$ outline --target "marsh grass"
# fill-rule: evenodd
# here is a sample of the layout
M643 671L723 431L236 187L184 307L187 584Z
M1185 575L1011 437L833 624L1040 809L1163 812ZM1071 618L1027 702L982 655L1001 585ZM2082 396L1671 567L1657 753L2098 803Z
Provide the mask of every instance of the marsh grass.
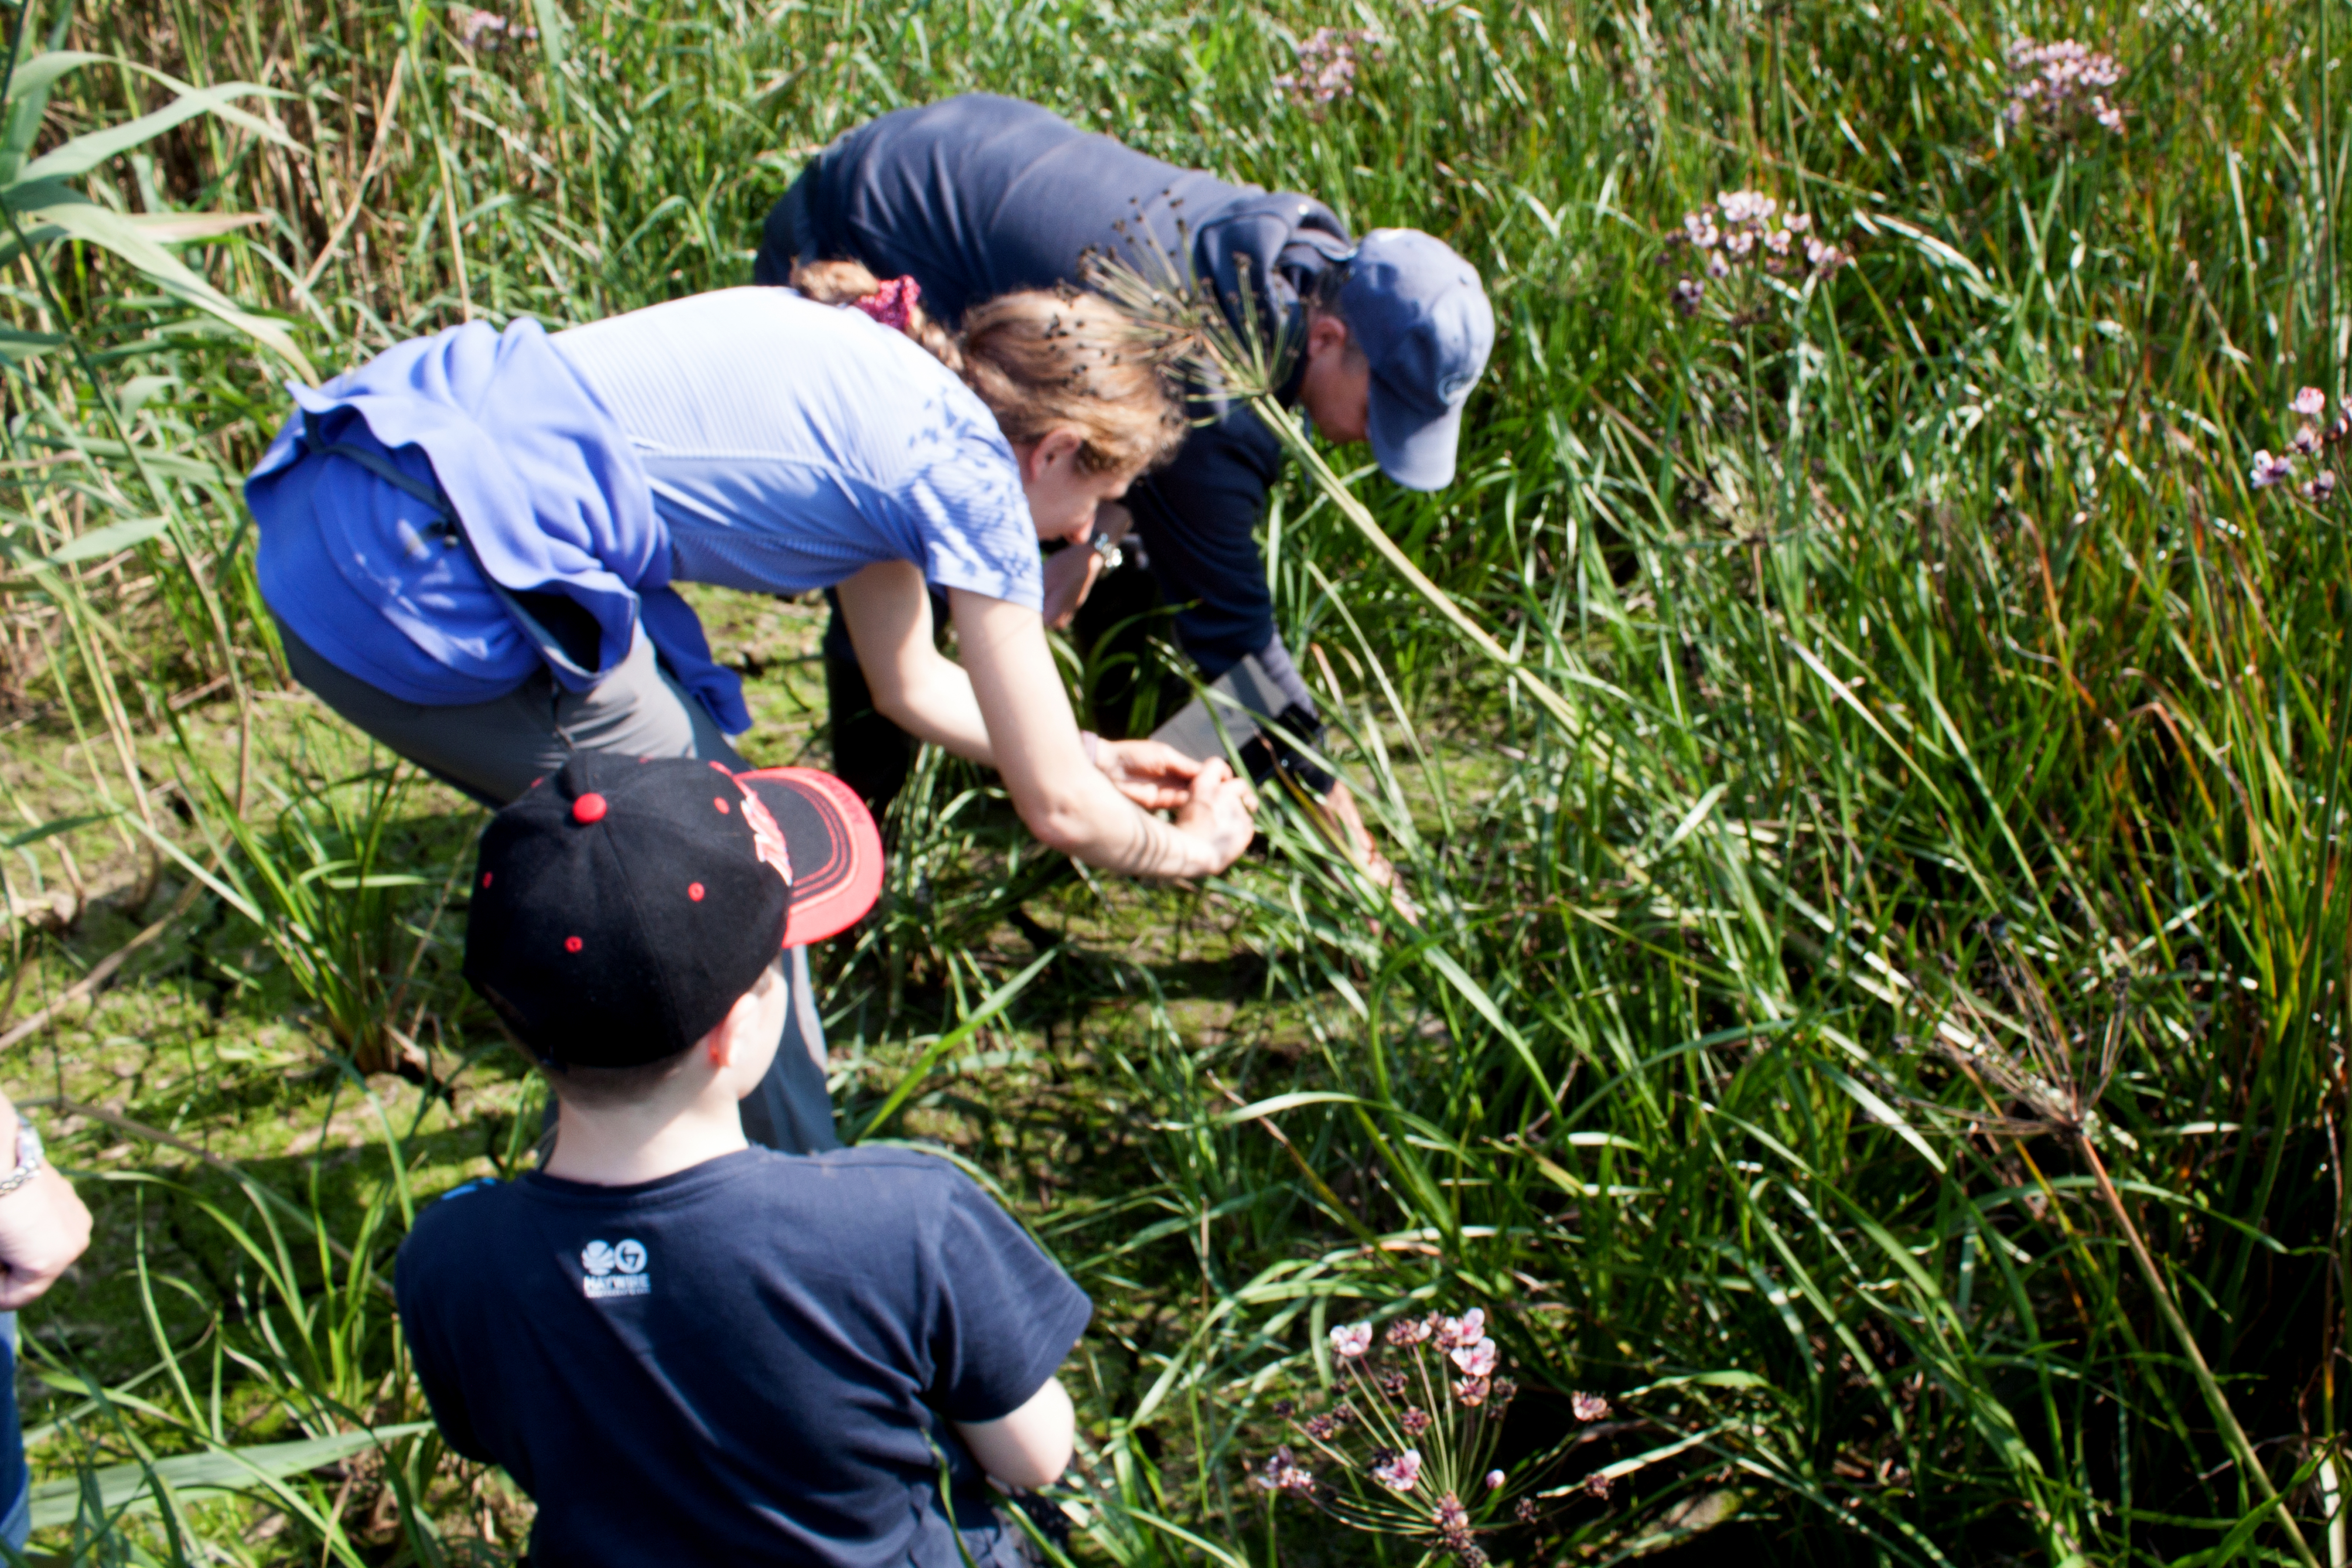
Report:
M928 756L900 805L883 910L824 960L845 1126L945 1146L1026 1216L1099 1303L1078 1362L1082 1461L1060 1498L1078 1561L1402 1562L1379 1541L1300 1529L1245 1483L1281 1433L1273 1400L1328 1380L1331 1327L1454 1300L1486 1302L1527 1387L1501 1439L1515 1486L1615 1480L1490 1548L1498 1562L1739 1550L1790 1562L2221 1562L2346 1556L2341 1394L2345 958L2346 507L2246 485L2252 451L2283 446L2299 386L2346 393L2344 8L2336 5L1593 4L1326 7L535 3L467 43L457 11L223 0L109 0L12 20L19 37L271 92L163 128L72 181L98 208L152 219L220 297L274 318L322 372L466 316L576 321L744 278L760 216L815 145L873 112L968 87L1028 94L1168 158L1327 197L1352 222L1431 227L1483 268L1505 328L1450 491L1415 497L1363 472L1293 470L1267 537L1277 606L1422 917L1409 925L1287 800L1268 802L1266 854L1204 889L1131 889L1073 872L1024 843L988 779ZM0 277L5 374L9 892L67 890L79 924L11 923L11 1006L55 1010L26 1041L102 1200L102 1253L32 1317L42 1474L75 1509L37 1543L71 1561L502 1560L523 1520L509 1492L412 1435L320 1455L420 1415L378 1288L413 1205L462 1176L516 1168L535 1124L521 1077L453 976L469 807L291 719L234 484L279 419L286 357L89 242L39 239ZM1855 258L1820 280L1748 269L1677 311L1681 215L1728 189L1769 193ZM753 669L762 748L814 754L814 609L707 601ZM2007 112L2011 43L2074 37L2120 60L2124 127ZM2114 1058L2093 1121L2069 1131L1936 1042ZM30 150L157 111L179 89L112 64L59 77ZM1317 105L1281 89L1318 26L1380 31L1346 93ZM1380 558L1366 517L1523 673L1513 676ZM350 1057L407 1039L425 1084L352 1075ZM1578 1428L1567 1390L1605 1392L1623 1420ZM159 922L103 985L70 988Z

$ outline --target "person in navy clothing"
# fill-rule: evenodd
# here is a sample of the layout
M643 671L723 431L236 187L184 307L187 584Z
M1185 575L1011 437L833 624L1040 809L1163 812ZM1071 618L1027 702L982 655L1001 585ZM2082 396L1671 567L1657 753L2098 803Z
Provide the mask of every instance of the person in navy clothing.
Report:
M1279 395L1330 440L1368 441L1382 470L1402 486L1431 491L1452 482L1462 409L1492 349L1494 319L1476 270L1435 237L1412 229L1379 228L1357 240L1330 207L1307 195L1265 192L1160 162L1019 100L975 93L883 115L842 135L811 163L766 218L753 281L781 285L813 260L855 259L883 279L913 278L929 309L951 327L970 304L1009 290L1084 283L1090 255L1118 258L1150 276L1171 264L1214 289L1237 324L1251 312L1264 342L1286 333L1298 351ZM1156 600L1174 608L1177 637L1206 680L1251 656L1262 664L1287 707L1265 715L1311 745L1321 731L1316 706L1276 629L1256 531L1283 458L1275 437L1244 407L1192 429L1176 457L1098 514L1096 549L1065 550L1047 563L1045 616L1065 624L1087 597L1105 558L1099 543L1131 521L1149 569L1117 574L1077 626L1087 644ZM911 752L906 738L868 700L852 641L837 616L825 645L837 771L877 809L901 787ZM1371 847L1348 792L1299 757L1265 752L1328 801L1361 852Z
M1022 1538L994 1510L989 1479L1023 1490L1049 1485L1069 1463L1073 1406L1055 1374L1090 1320L1090 1301L1003 1210L948 1161L903 1149L852 1149L795 1156L748 1144L738 1110L774 1053L790 987L778 956L805 870L879 849L869 821L839 782L796 768L740 775L697 760L631 761L585 754L499 813L482 837L465 973L539 1060L563 1109L549 1163L510 1183L473 1184L425 1208L398 1255L394 1281L403 1330L440 1432L458 1454L502 1467L538 1504L529 1561L544 1568L677 1563L1016 1568Z

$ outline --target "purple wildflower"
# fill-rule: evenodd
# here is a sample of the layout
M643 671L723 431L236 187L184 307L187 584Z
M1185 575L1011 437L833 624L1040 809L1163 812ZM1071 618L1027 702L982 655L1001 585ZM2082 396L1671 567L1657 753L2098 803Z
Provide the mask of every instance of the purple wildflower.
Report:
M1409 1347L1427 1341L1433 1331L1435 1318L1431 1316L1401 1319L1392 1323L1387 1331L1387 1341L1392 1347Z
M2111 133L2122 133L2124 122L2123 110L2105 94L2121 79L2121 68L2113 58L2070 38L2042 46L2026 37L2010 46L2006 58L2012 76L2005 118L2014 127L2032 115L2060 124L2083 110Z
M1496 1366L1499 1352L1492 1338L1480 1338L1475 1344L1458 1345L1450 1353L1450 1357L1458 1368L1467 1375L1482 1379L1490 1376Z
M1417 1449L1409 1448L1374 1466L1372 1473L1375 1480L1390 1489L1401 1493L1412 1492L1417 1485L1423 1463L1422 1457Z
M1254 1483L1267 1492L1312 1493L1315 1484L1312 1473L1297 1463L1291 1449L1282 1446L1269 1459L1264 1468L1253 1477Z
M1275 77L1273 85L1299 104L1324 105L1353 94L1360 60L1377 61L1382 58L1384 42L1376 32L1367 29L1339 29L1321 26L1306 40L1296 45L1297 71Z
M2264 489L2293 477L2294 466L2292 458L2283 456L2274 458L2267 449L2257 449L2250 476L2250 485L2255 489Z

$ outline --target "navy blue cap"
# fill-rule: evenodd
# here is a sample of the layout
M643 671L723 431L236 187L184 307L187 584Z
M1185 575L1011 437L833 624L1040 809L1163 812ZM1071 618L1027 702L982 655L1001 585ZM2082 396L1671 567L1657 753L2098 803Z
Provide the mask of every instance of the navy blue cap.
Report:
M1419 230L1389 228L1365 234L1351 261L1339 299L1340 311L1370 365L1368 436L1376 459L1388 477L1409 489L1426 491L1443 488L1453 479L1462 409L1486 365L1496 335L1493 312L1476 269L1443 242Z

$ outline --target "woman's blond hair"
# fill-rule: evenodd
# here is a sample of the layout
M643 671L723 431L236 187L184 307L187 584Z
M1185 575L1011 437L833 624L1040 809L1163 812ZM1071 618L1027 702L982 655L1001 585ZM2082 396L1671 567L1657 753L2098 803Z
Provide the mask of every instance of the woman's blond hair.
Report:
M1066 289L1014 291L976 303L966 310L961 332L950 332L916 303L908 310L904 332L962 378L992 410L1008 441L1028 446L1059 426L1081 435L1080 466L1095 472L1150 468L1171 456L1186 433L1186 422L1164 376L1152 335L1099 296ZM878 292L883 284L862 263L823 260L796 266L790 278L793 288L822 304L847 305Z

